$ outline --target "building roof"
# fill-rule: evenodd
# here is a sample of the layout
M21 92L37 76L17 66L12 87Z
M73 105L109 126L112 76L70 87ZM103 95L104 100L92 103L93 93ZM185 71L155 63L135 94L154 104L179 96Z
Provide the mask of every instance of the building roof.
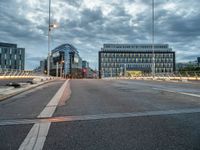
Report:
M153 45L151 44L104 44L102 49L100 50L105 51L152 51L153 49ZM172 49L168 47L170 46L167 44L154 44L154 50L157 51L172 51Z
M17 48L17 44L10 43L6 43L0 42L0 47L13 48Z
M52 52L63 51L69 50L69 51L78 53L77 49L72 45L67 43L65 44L63 44L59 46L52 50Z

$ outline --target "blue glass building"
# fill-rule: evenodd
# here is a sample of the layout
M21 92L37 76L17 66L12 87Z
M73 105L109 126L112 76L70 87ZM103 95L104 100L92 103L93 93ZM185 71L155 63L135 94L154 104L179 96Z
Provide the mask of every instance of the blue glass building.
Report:
M50 72L51 75L56 76L57 72L58 73L59 77L62 72L63 76L71 77L75 77L77 78L82 77L82 60L80 56L79 57L79 53L77 50L73 45L69 44L63 44L59 46L52 50L51 55Z

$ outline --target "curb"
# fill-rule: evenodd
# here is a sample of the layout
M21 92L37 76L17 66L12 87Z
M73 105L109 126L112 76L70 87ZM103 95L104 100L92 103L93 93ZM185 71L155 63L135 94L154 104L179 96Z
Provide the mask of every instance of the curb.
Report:
M35 88L48 83L53 81L55 80L49 80L51 81L47 81L40 84L26 89L22 91L12 93L12 94L7 95L0 97L0 102L2 102L7 99L11 98L15 96L25 92Z

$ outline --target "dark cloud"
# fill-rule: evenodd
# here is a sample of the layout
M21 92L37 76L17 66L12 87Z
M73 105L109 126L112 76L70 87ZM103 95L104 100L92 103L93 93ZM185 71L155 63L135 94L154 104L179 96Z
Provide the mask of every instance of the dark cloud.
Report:
M151 1L143 0L104 0L106 1L96 0L92 1L86 0L52 0L53 5L52 7L53 11L52 18L59 23L59 28L52 31L52 48L64 43L72 43L79 51L83 59L87 59L93 67L97 67L97 60L98 52L104 43L151 43ZM25 1L26 0L0 0L0 41L17 43L21 47L26 47L26 67L31 69L37 66L42 58L46 57L47 53L48 4L46 0L37 0L33 1L29 0ZM195 57L200 54L200 48L199 44L200 36L200 15L199 0L191 0L185 1L179 0L175 1L171 0L157 0L155 4L155 39L157 43L169 43L172 48L177 52L177 61L196 59Z
M66 2L70 5L77 7L79 7L81 4L81 0L67 0Z

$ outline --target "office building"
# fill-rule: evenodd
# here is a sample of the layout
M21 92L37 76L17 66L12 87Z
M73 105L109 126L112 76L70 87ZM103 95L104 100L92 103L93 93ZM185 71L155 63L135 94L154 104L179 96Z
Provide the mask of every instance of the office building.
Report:
M82 68L89 68L89 62L88 62L85 60L83 60L82 63Z
M0 69L15 70L24 70L25 62L25 48L19 48L18 49L17 44L5 43L0 43Z
M89 70L90 69L89 66L89 62L88 62L85 60L83 60L82 63L82 70L83 78L88 78Z
M82 66L83 78L97 78L97 72L94 70L89 66L89 62L88 62L85 60L82 61Z
M50 75L57 76L55 75L60 76L61 74L64 78L64 76L69 77L81 78L82 76L82 60L80 56L79 57L79 53L77 50L73 45L69 44L63 44L59 46L52 50L51 54L50 65Z
M102 49L99 52L99 77L112 77L123 76L128 71L140 71L144 73L150 73L152 72L153 56L153 48L152 44L104 44ZM173 48L169 48L168 44L155 44L154 47L155 69L155 73L173 73L175 70L175 52L171 50Z
M42 74L46 74L47 72L47 67L46 69L47 65L47 60L45 59L40 61L40 65L33 70L35 73Z
M47 63L47 60L45 59L40 61L40 66L39 66L41 74L42 73L46 73L46 68L45 67Z

